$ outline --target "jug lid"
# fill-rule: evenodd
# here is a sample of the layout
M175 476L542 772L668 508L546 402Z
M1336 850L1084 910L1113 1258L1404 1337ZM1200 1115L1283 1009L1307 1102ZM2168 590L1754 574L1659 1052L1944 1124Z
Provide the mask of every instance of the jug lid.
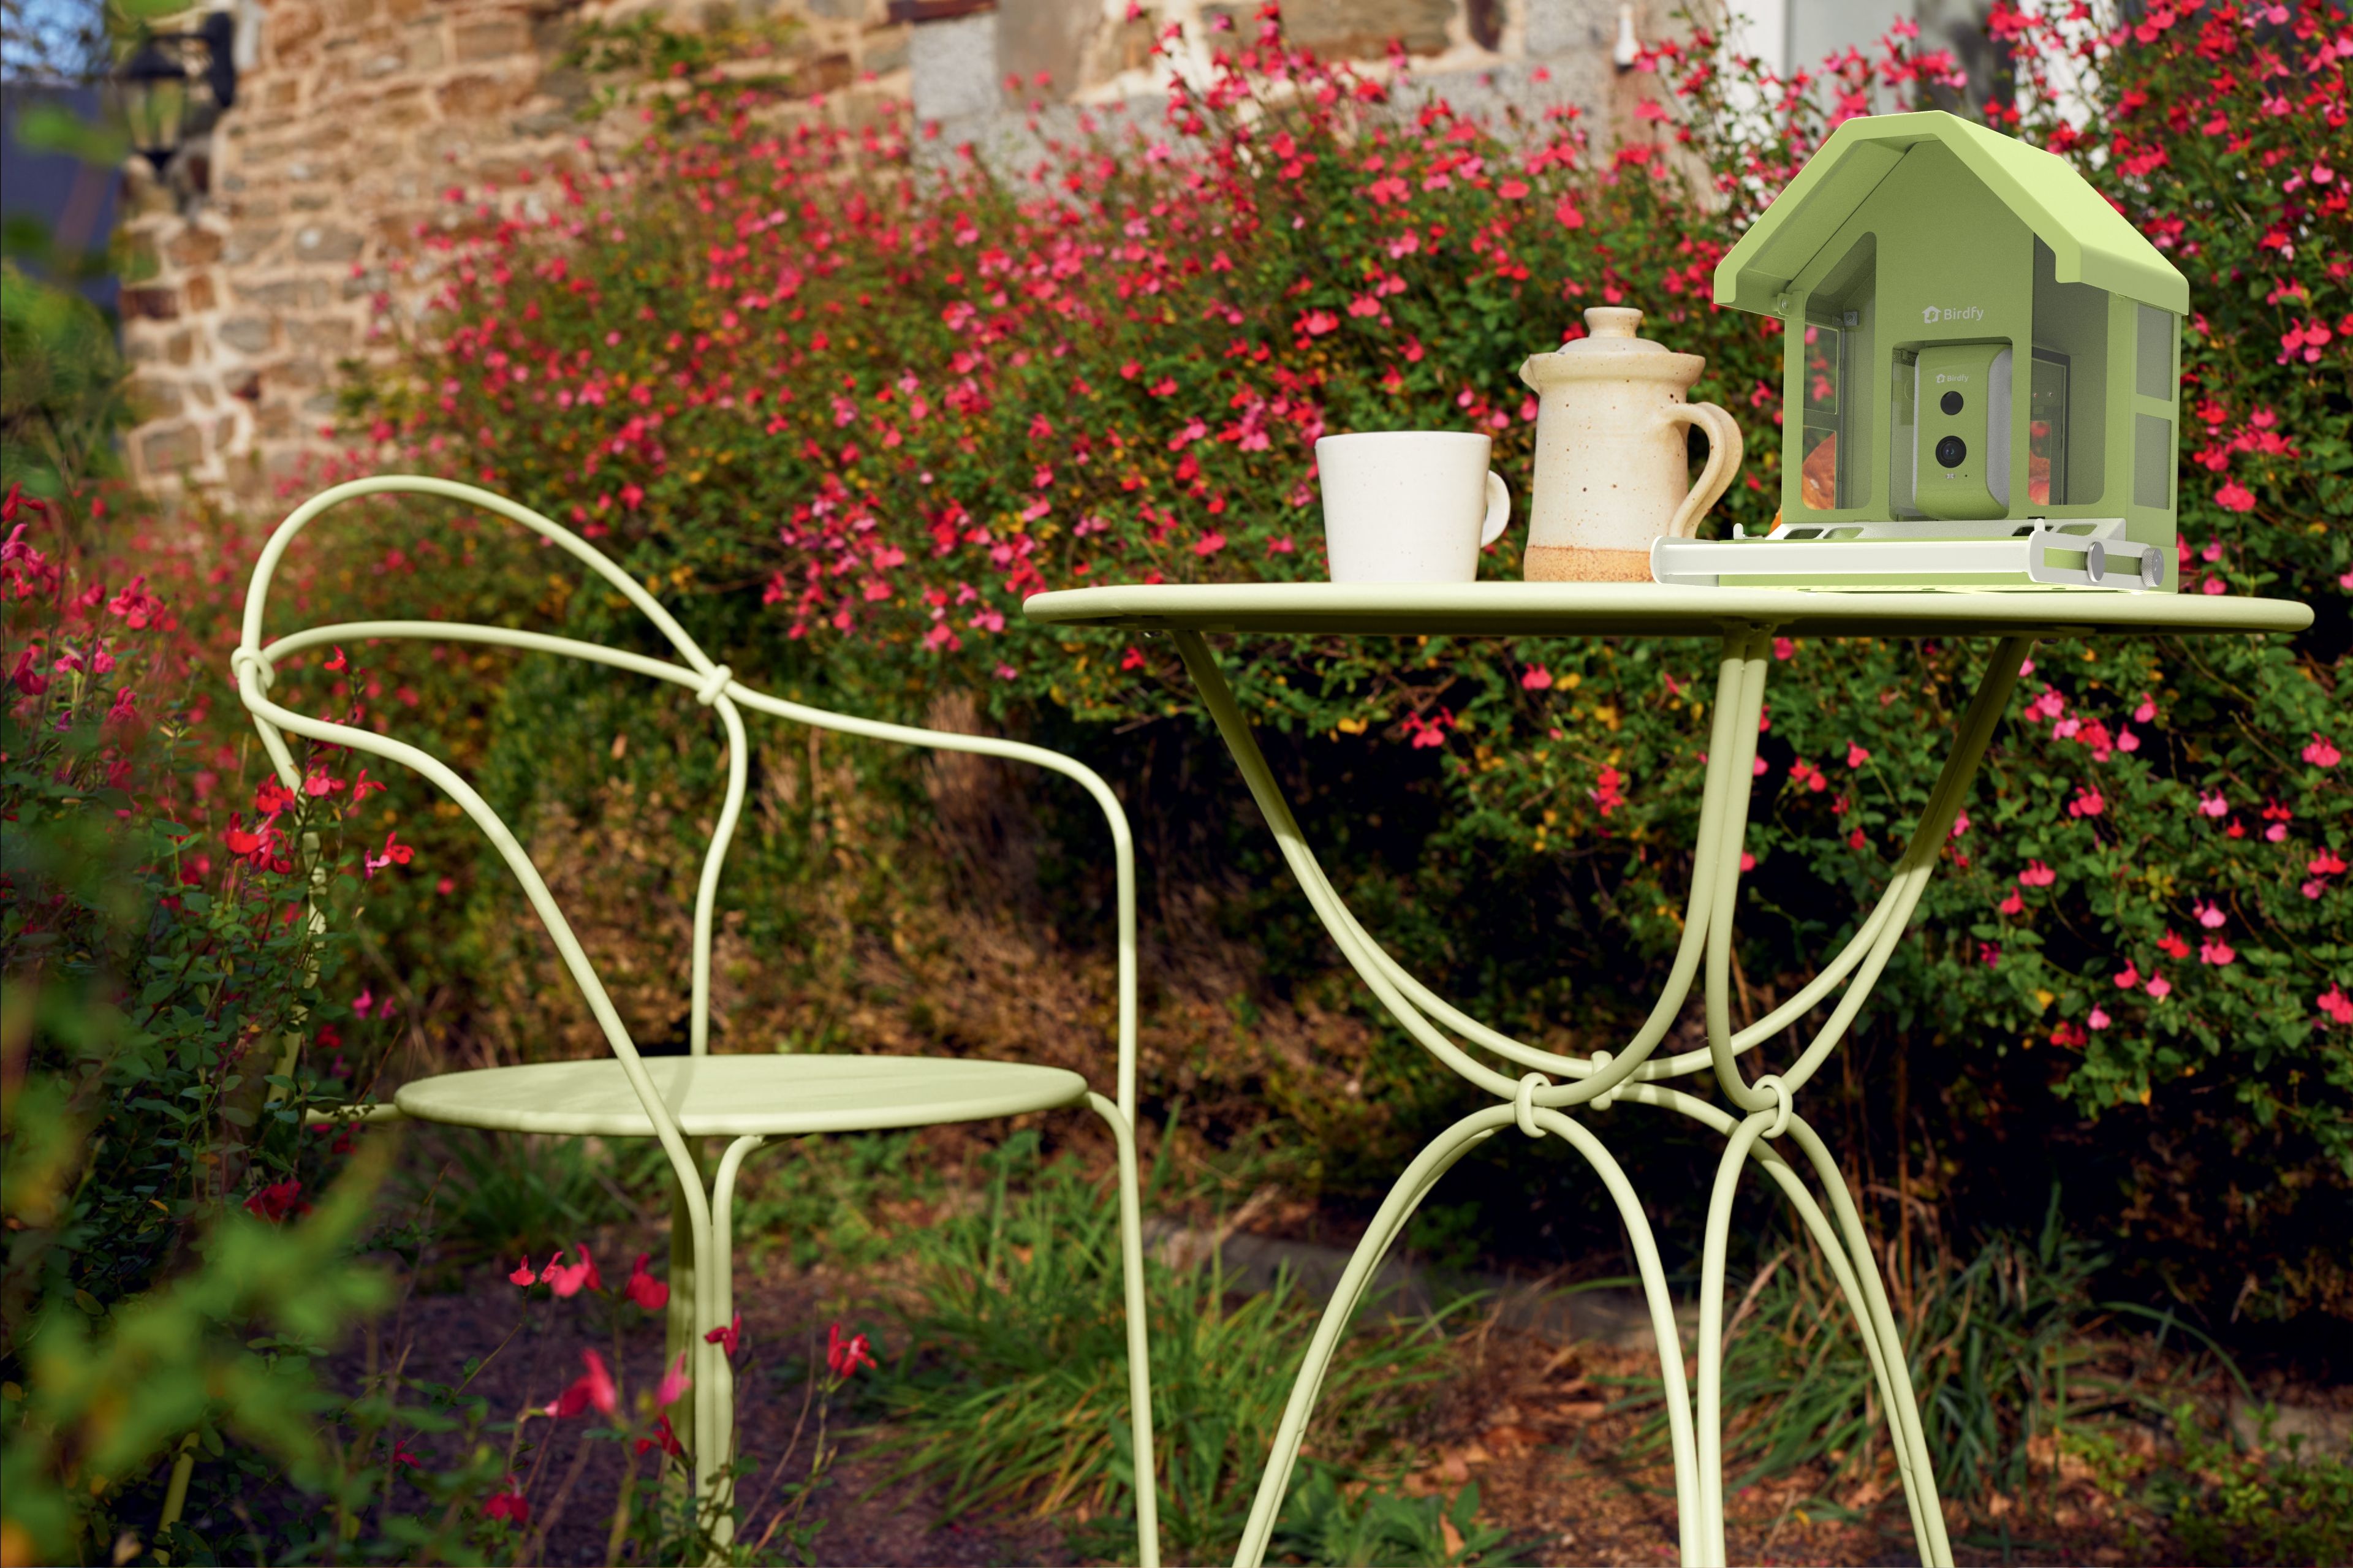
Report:
M1603 306L1588 308L1583 313L1589 335L1563 345L1556 353L1570 354L1584 353L1670 353L1663 344L1636 335L1643 319L1643 311L1633 308Z

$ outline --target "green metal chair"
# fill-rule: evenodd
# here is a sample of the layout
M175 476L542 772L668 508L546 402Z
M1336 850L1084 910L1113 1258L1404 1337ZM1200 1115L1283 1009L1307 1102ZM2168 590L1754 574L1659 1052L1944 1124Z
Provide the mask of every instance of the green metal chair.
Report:
M659 1140L674 1178L670 1353L689 1352L693 1377L691 1443L695 1491L706 1528L723 1541L731 1529L733 1394L727 1354L706 1337L733 1318L731 1199L744 1157L770 1139L976 1121L1083 1104L1103 1119L1116 1137L1140 1559L1149 1568L1158 1560L1135 1124L1136 951L1132 837L1120 803L1098 774L1065 755L1017 742L856 719L765 696L714 662L639 584L587 542L533 510L479 488L427 477L384 476L339 485L305 502L279 526L261 552L248 591L240 642L230 661L237 689L282 783L299 792L303 780L284 737L291 734L397 763L430 779L486 834L525 892L612 1048L609 1058L486 1068L432 1077L403 1085L391 1105L353 1108L347 1119L417 1121L516 1132ZM709 1055L712 923L725 857L743 808L749 763L743 709L827 731L1030 763L1078 782L1104 811L1115 847L1119 952L1116 1102L1071 1071L1028 1064L930 1058L830 1055ZM433 755L389 736L297 713L269 700L276 662L297 652L374 639L478 643L575 658L689 689L715 715L726 743L726 793L702 864L694 911L689 1055L642 1058L538 868L517 838L470 784ZM677 653L678 663L543 633L439 620L336 623L263 639L270 585L288 548L315 518L343 502L387 492L442 497L518 522L582 563L651 621ZM701 1147L713 1138L728 1141L712 1173Z

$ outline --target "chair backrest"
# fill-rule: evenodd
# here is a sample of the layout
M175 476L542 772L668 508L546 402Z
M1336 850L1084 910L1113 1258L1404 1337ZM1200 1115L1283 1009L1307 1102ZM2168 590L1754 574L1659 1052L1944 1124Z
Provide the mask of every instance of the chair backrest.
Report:
M594 546L533 510L474 486L427 477L383 476L338 485L304 502L276 529L260 553L248 587L239 643L230 660L238 693L285 787L299 793L304 782L285 738L290 733L396 763L425 776L448 795L485 834L524 890L670 1153L692 1205L702 1194L693 1162L609 995L543 878L515 835L472 786L437 756L385 734L301 715L269 700L277 661L290 655L339 643L404 639L478 643L567 656L688 689L714 713L727 739L727 776L723 802L702 861L694 910L690 1051L699 1057L708 1049L712 931L721 872L741 813L748 777L748 747L741 710L746 708L809 726L901 743L988 755L1039 766L1079 782L1103 810L1115 847L1118 929L1118 1104L1132 1126L1134 1119L1135 954L1133 840L1120 802L1099 774L1059 752L1018 742L859 719L768 696L743 685L725 665L715 663L646 589ZM683 662L675 663L573 638L509 628L441 620L350 622L306 628L264 642L263 629L273 577L292 541L318 516L344 502L387 492L442 497L511 520L569 553L620 594L656 626Z

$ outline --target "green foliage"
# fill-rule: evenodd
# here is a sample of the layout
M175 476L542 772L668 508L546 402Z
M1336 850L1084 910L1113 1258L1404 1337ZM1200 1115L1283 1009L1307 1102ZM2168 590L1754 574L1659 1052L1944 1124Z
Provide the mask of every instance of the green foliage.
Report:
M2280 1450L2242 1452L2226 1436L2211 1435L2186 1404L2175 1413L2182 1474L2167 1474L2155 1489L2169 1530L2197 1564L2268 1563L2318 1567L2353 1559L2353 1465L2339 1458L2305 1456L2293 1439Z
M13 261L0 260L0 486L19 486L42 499L64 497L87 480L118 475L122 469L114 439L134 421L125 391L129 373L118 349L113 328L88 300L26 275Z
M1025 628L1027 594L1087 583L1319 578L1313 441L1326 431L1415 426L1485 430L1505 473L1525 471L1535 415L1515 367L1577 332L1586 304L1639 303L1657 336L1710 360L1698 389L1749 423L1748 476L1725 521L1765 523L1779 480L1778 324L1707 303L1712 266L1830 126L1818 97L1757 79L1704 29L1663 52L1660 139L1596 154L1572 120L1479 121L1250 37L1155 127L1106 110L1018 175L947 154L913 172L921 140L904 122L777 130L749 94L693 75L623 179L455 255L434 334L353 402L411 460L504 488L581 527L684 601L699 636L818 700L904 718L960 689L1123 773L1142 800L1154 767L1227 777L1166 647L1109 632ZM2310 636L2048 643L1859 1037L1918 1060L1952 1110L1938 1131L1964 1172L2078 1122L2126 1171L2157 1135L2194 1141L2204 1173L2131 1170L2087 1221L2141 1229L2120 1263L2203 1310L2353 1311L2353 1285L2318 1215L2353 1182L2353 1072L2341 864L2353 846L2339 674L2345 637L2347 397L2342 184L2317 183L2345 68L2307 6L2283 26L2214 9L2111 31L2109 17L2002 26L2026 70L2049 46L2095 62L2088 122L2015 125L2070 158L2196 273L2184 391L2209 445L2185 441L2183 591L2290 593L2322 604ZM1642 1005L1672 952L1703 768L1714 650L1701 643L1342 639L1251 637L1227 656L1239 697L1305 791L1345 892L1409 965L1504 1028L1609 1036ZM1978 655L1950 642L1857 642L1779 647L1738 963L1782 996L1851 931L1922 805ZM1452 1112L1460 1088L1387 1033L1348 1106L1272 1100L1314 1123L1345 1185ZM1332 960L1302 904L1273 891L1230 900L1220 923L1252 936L1280 985L1321 984ZM2273 112L2274 78L2224 68L2205 33L2255 27L2311 111ZM578 736L534 709L492 738L515 769ZM1280 870L1223 815L1198 835L1265 886ZM1920 92L1944 68L1897 45L1880 68L1898 93ZM2006 1184L1975 1195L2000 1218L2028 1226ZM2246 220L2256 195L2292 239ZM608 609L574 601L575 624L604 626ZM1517 574L1512 535L1484 571Z
M1020 1502L1044 1514L1092 1521L1082 1537L1088 1551L1124 1553L1134 1543L1125 1332L1115 1204L1066 1160L1038 1168L1035 1134L1018 1133L995 1155L987 1204L915 1234L921 1306L910 1314L900 1380L884 1394L893 1418L883 1446L898 1457L894 1476L922 1472L947 1485L944 1516ZM1178 1562L1217 1555L1237 1539L1318 1313L1288 1282L1235 1303L1214 1258L1176 1266L1146 1258L1155 1447L1164 1547ZM1451 1360L1440 1324L1359 1329L1342 1342L1315 1416L1315 1444L1324 1454L1378 1454Z
M1480 1492L1475 1483L1465 1486L1451 1502L1437 1496L1415 1498L1372 1487L1345 1488L1330 1468L1308 1461L1274 1531L1270 1553L1275 1560L1344 1568L1454 1568L1474 1564L1501 1568L1522 1561L1509 1550L1507 1531L1475 1521ZM1445 1529L1451 1523L1461 1543L1450 1549Z
M298 1485L321 1488L330 1477L316 1423L336 1404L311 1378L311 1360L325 1352L353 1316L384 1306L391 1292L381 1272L352 1264L347 1247L364 1220L381 1170L371 1170L340 1183L315 1215L282 1229L231 1212L203 1242L201 1265L109 1310L85 1293L53 1299L26 1333L12 1337L10 1360L24 1369L25 1386L10 1382L0 1415L8 1437L0 1467L10 1530L24 1531L42 1562L72 1561L90 1549L84 1537L111 1538L110 1489L139 1475L184 1434L195 1431L216 1456L225 1431L277 1458ZM11 1143L50 1136L12 1117ZM20 1099L17 1112L37 1109Z
M614 1149L585 1140L450 1130L438 1142L449 1157L426 1179L422 1166L408 1178L416 1198L434 1200L437 1241L453 1264L513 1258L637 1215L639 1205L628 1194L659 1190L655 1185L632 1185L629 1173L617 1173Z

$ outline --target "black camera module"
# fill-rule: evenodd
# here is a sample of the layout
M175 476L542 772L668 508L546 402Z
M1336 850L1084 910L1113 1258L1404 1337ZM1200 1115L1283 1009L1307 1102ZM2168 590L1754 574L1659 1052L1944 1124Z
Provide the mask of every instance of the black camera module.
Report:
M1964 440L1957 436L1948 436L1942 438L1935 447L1934 455L1937 462L1947 469L1957 468L1968 458L1968 448Z
M1957 416L1963 409L1965 401L1962 394L1956 390L1948 390L1943 395L1939 405L1944 414L1948 416Z

